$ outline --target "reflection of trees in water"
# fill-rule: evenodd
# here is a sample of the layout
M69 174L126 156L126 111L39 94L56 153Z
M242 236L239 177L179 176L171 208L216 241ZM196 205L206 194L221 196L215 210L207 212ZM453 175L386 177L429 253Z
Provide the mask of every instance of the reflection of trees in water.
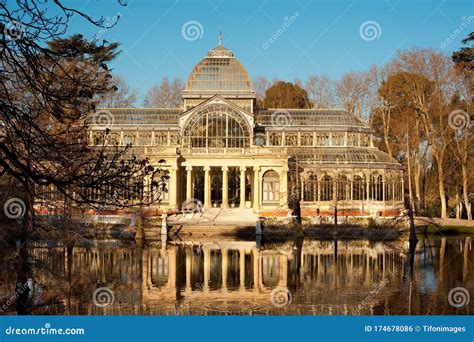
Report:
M350 314L358 304L364 302L359 314L438 314L469 313L469 307L455 309L447 304L447 293L452 287L463 286L472 292L473 287L472 270L473 255L471 239L452 238L446 239L427 239L419 241L411 264L408 243L399 241L386 243L363 240L343 241L297 240L268 245L259 250L252 242L238 243L171 244L164 248L139 248L134 245L110 244L63 246L35 246L30 249L31 272L34 288L28 303L34 314L172 314L178 305L182 313L205 313L316 314ZM288 288L294 296L291 305L283 308L272 307L268 294L276 287ZM13 266L0 275L0 298L3 302L14 293L16 277ZM115 303L103 309L92 305L92 292L103 285L114 291ZM13 313L16 308L12 307L8 310Z

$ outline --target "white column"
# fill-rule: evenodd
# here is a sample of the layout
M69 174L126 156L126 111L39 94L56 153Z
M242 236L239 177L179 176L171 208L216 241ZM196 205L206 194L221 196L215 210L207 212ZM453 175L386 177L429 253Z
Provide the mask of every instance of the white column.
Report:
M174 210L177 206L177 189L178 185L177 178L177 169L176 167L172 167L169 171L170 171L170 178L168 183L169 189L169 207Z
M302 203L304 200L304 191L305 181L305 177L302 173L300 180L301 180L300 183L300 199Z
M386 195L386 182L385 175L382 181L382 199L385 207Z
M365 179L367 179L366 188L367 201L369 201L371 199L370 192L370 179L371 181L370 173L367 178Z
M193 198L192 179L192 166L186 166L187 177L186 182L186 199L190 199Z
M322 184L321 179L321 175L318 175L317 182L318 186L317 184L317 198L318 206L320 201L321 195L321 188Z
M287 182L288 166L286 165L282 167L280 175L280 190L279 188L280 194L280 206L284 207L285 208L287 207L288 195Z
M393 177L392 179L392 204L396 203L395 202L395 181Z
M245 208L245 194L246 186L245 188L246 178L246 167L242 166L241 168L240 166L240 208Z
M253 167L254 175L254 185L253 194L254 192L253 201L254 199L253 208L256 212L257 211L260 209L260 185L259 187L260 183L259 175L260 167L256 166Z
M204 169L205 173L204 195L204 207L206 208L210 208L211 206L211 197L210 178L210 168L209 166L205 166Z
M221 169L223 173L222 182L222 208L227 208L229 207L228 202L228 168L227 166L223 166Z

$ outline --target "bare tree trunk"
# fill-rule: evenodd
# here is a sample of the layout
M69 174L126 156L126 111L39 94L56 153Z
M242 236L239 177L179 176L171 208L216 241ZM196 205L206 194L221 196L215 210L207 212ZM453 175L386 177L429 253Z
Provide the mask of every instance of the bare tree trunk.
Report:
M409 197L409 207L408 212L409 220L410 236L409 238L410 242L415 242L414 246L418 240L416 236L416 229L414 221L413 200L413 196L411 180L411 154L409 134L407 134L407 163L408 175Z
M420 183L421 173L421 169L420 162L418 161L416 162L415 163L414 177L415 187L415 209L417 213L420 209L421 197L421 188Z
M459 194L457 188L456 190L456 219L460 219L461 218L462 210L462 206L461 202L459 198ZM452 216L451 214L450 212L450 216Z
M411 156L409 143L408 142L407 155L407 162L408 180L409 200L410 208L414 209L414 199L412 187L412 175Z
M392 151L391 145L387 134L384 134L384 140L387 151L387 152L391 158L393 156Z
M443 162L441 157L437 156L438 176L439 187L439 191L441 203L441 218L447 218L447 205L445 189L444 171L444 167Z
M468 174L466 165L463 164L462 167L463 187L463 198L464 202L467 212L467 216L468 220L472 220L472 216L471 205L468 192Z
M387 118L384 113L384 109L382 109L382 115L383 126L384 142L388 153L391 158L393 154L391 146L389 139L390 121L390 109L391 108L387 109Z
M30 314L28 303L30 289L28 284L28 276L30 271L29 267L28 244L29 235L33 229L33 219L34 215L33 208L33 198L31 190L28 186L23 186L27 196L25 205L26 211L23 217L20 221L20 230L21 228L18 250L17 267L16 271L17 275L16 290L17 297L16 301L17 315L26 315Z

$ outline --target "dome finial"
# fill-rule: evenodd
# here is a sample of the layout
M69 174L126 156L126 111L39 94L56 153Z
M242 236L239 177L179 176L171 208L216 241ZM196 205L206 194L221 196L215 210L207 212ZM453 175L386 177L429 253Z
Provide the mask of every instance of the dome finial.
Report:
M219 31L218 41L218 45L221 46L222 46L222 33L223 32Z

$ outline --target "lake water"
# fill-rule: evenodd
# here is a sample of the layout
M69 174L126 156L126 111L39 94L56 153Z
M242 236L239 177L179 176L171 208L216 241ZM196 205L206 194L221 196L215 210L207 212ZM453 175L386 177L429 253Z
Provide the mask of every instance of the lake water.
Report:
M55 243L33 245L29 249L29 263L33 266L27 271L28 285L33 289L28 296L28 309L32 314L103 315L143 314L186 315L229 315L233 314L246 315L445 315L474 313L473 301L465 296L474 293L473 251L472 239L468 237L430 238L418 241L415 253L411 253L408 241L330 240L303 239L284 241L267 241L261 242L231 239L169 241L166 245L153 247L139 246L133 241L104 240L100 241L80 240L68 248ZM16 314L14 300L18 266L14 250L2 256L2 269L0 281L0 306L4 314Z

